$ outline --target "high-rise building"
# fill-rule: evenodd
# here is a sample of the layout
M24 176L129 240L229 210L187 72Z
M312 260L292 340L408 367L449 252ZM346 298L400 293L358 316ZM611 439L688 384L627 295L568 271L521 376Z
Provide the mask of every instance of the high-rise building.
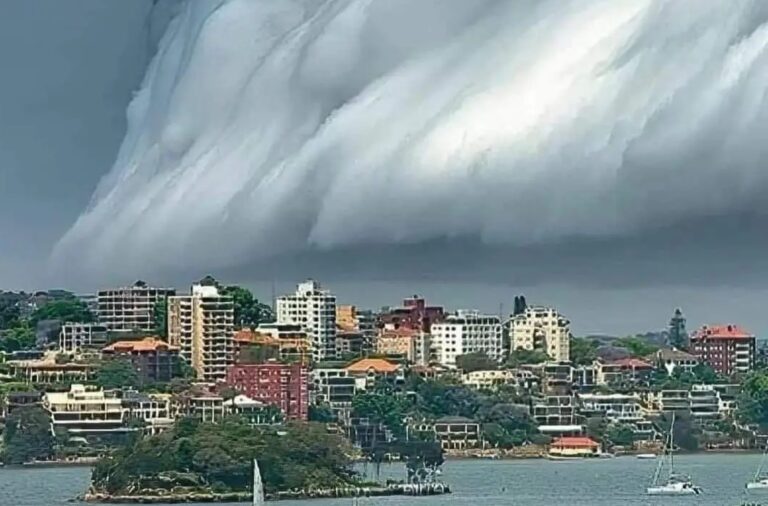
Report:
M156 328L155 313L156 304L165 302L166 298L175 294L175 290L166 288L158 288L150 287L142 281L137 281L133 286L107 290L99 291L97 297L97 309L99 323L105 326L108 330L120 332L125 331L133 331L154 332Z
M531 306L525 308L524 312L512 317L509 324L511 351L520 349L529 350L538 350L547 354L555 362L568 362L570 357L570 321L552 308L540 306Z
M432 345L438 362L447 367L456 367L456 357L467 354L481 352L493 359L499 361L503 358L503 331L501 321L498 316L481 314L476 311L459 311L455 314L448 315L442 322L431 324Z
M427 306L424 298L415 295L412 297L408 298L403 301L403 306L398 308L390 308L383 311L379 316L379 327L397 330L416 330L422 332L429 333L432 324L441 321L444 316L444 311L442 307L438 306Z
M295 293L277 298L277 324L294 324L301 325L309 338L312 346L312 355L314 360L321 360L334 357L336 353L336 297L317 282L312 280L299 284Z
M708 364L718 373L728 376L735 374L743 374L752 370L755 364L756 356L756 337L739 326L730 324L728 325L705 325L691 335L690 340L692 354Z
M107 329L105 326L91 323L64 323L61 327L59 338L59 352L69 354L78 353L85 349L91 349L98 350L107 344Z
M228 366L233 362L234 306L232 297L220 295L216 286L193 285L190 295L168 297L168 339L170 344L179 347L181 356L196 372L198 379L212 382L225 380Z

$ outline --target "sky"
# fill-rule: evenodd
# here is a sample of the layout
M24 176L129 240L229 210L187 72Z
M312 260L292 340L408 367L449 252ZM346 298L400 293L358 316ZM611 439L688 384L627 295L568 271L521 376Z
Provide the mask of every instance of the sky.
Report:
M0 8L0 146L0 287L19 290L61 286L80 292L139 279L183 287L207 273L253 287L262 298L287 290L304 277L319 278L344 301L377 308L418 292L450 307L498 312L522 292L533 302L555 305L572 320L575 332L621 334L664 328L675 307L682 307L692 324L739 322L760 334L768 332L766 311L766 144L768 65L768 5L759 1L547 1L445 0L335 0L330 2L237 0L175 1L29 0L0 3Z

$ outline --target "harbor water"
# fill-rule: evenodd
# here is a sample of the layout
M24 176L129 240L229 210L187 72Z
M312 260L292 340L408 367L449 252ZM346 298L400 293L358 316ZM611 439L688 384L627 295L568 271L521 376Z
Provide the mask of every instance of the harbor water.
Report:
M656 460L642 460L631 457L582 461L510 460L460 460L447 462L441 479L451 485L454 494L448 496L367 498L360 501L362 506L402 506L407 505L430 506L496 505L537 506L606 506L657 505L738 506L746 502L768 504L768 492L745 493L745 483L752 477L760 460L760 454L702 454L677 457L676 464L677 470L691 475L696 483L703 487L705 495L690 497L649 497L644 494L656 464ZM89 468L43 468L39 469L0 469L0 506L49 506L66 504L87 488L90 472ZM351 499L280 502L281 506L337 506L353 504ZM401 465L381 466L381 477L401 477L404 473ZM368 473L373 475L373 469L369 466Z

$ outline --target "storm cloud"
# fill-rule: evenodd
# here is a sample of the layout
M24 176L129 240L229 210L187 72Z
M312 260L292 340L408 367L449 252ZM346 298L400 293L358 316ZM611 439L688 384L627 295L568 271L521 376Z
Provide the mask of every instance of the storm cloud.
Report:
M113 168L102 180L88 207L54 249L53 266L75 266L86 275L112 275L152 269L223 269L290 258L292 262L310 252L329 252L454 243L536 254L578 242L622 253L622 245L634 243L649 251L645 237L671 238L692 226L706 235L708 217L716 217L728 228L744 219L762 226L768 177L765 169L768 67L768 4L761 1L543 1L445 0L329 1L203 0L187 3L168 28L128 111L128 129Z

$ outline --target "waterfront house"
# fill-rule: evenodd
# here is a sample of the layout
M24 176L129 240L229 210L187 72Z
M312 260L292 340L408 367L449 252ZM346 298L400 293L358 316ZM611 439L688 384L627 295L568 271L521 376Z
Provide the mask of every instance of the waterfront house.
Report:
M128 411L123 405L118 391L106 391L87 388L83 385L73 384L68 392L46 392L43 397L43 406L50 413L53 429L61 429L74 436L103 439L104 437L120 435L136 430L125 426Z
M481 445L481 435L480 424L470 419L462 417L445 417L435 421L434 426L435 433L440 442L443 450L463 450L477 448Z
M553 441L549 450L549 454L554 457L593 457L599 455L599 444L588 437L562 437Z

